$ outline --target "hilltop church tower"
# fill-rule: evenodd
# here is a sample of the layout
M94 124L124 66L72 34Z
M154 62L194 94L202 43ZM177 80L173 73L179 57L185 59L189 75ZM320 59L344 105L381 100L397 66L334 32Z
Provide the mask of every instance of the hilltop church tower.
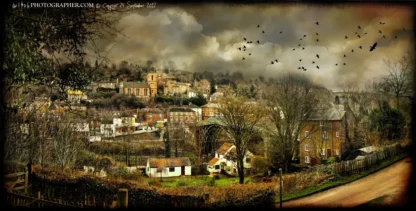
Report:
M148 73L147 76L147 83L149 84L150 88L150 95L151 97L155 97L157 93L157 82L158 74L156 73Z

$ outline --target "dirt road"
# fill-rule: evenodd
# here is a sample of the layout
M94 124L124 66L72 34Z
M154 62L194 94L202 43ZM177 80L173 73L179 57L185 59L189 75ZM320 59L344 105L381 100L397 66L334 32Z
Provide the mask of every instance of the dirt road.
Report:
M306 207L328 207L332 208L337 207L354 207L382 196L386 196L382 203L394 206L397 205L401 205L407 203L406 194L411 175L412 163L411 157L408 157L388 167L373 174L348 184L333 188L326 191L292 201L284 202L282 206L283 208ZM276 207L280 207L278 203Z

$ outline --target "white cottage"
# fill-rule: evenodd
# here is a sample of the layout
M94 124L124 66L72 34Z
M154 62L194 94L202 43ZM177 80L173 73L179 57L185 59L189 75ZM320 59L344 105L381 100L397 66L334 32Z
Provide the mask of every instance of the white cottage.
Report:
M234 176L236 176L238 172L237 167L236 153L236 149L234 145L230 143L224 143L215 153L215 157L210 160L207 165L207 170L212 173L219 173L223 171L228 174ZM245 169L250 169L251 167L251 161L253 157L253 154L247 150L246 154L243 160Z
M188 157L181 157L179 158L149 158L147 162L145 171L146 173L149 177L165 177L186 176L191 175L191 163Z

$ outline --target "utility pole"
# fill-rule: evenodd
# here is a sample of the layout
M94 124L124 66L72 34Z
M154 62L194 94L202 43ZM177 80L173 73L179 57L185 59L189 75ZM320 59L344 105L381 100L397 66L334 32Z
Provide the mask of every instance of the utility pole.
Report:
M280 183L280 192L279 190L280 198L280 208L282 208L282 183L283 185L282 180L282 168L279 168Z

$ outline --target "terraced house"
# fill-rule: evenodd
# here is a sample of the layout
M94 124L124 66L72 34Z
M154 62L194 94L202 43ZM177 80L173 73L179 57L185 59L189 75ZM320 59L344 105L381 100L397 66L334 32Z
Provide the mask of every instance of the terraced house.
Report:
M195 124L196 122L196 112L193 110L189 108L178 107L174 107L169 110L167 114L168 122L170 124L188 124L186 125Z
M347 139L353 138L354 134L354 117L348 108L344 111L344 106L340 105L336 105L328 109L320 110L316 110L307 121L307 125L305 127L300 133L298 141L301 141L299 151L300 159L300 163L306 165L315 165L319 163L324 159L334 157L340 161L342 153L345 152L347 145Z

